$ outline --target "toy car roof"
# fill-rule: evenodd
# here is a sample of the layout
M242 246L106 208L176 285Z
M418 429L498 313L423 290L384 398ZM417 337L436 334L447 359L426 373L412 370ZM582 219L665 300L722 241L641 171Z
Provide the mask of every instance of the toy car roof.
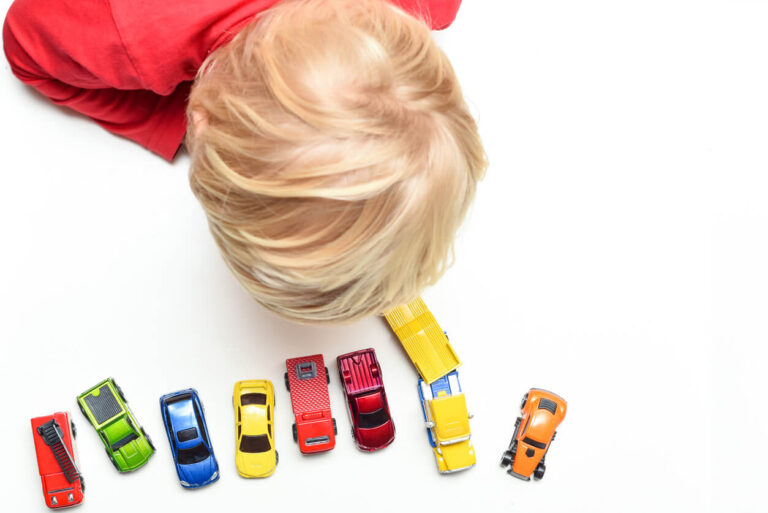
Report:
M396 307L384 316L398 338L423 379L429 384L457 368L461 363L450 344L449 340L422 299L420 297L410 303Z
M383 388L383 383L381 373L375 353L374 349L366 349L338 356L337 362L342 380L345 390L348 395L354 395L373 391Z
M286 359L286 365L290 388L290 393L294 414L304 413L330 409L330 401L328 393L327 378L322 354L317 354L298 358Z

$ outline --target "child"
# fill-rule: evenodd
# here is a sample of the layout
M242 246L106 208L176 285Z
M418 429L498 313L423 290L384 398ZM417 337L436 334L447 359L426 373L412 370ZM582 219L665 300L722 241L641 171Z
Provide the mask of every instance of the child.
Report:
M475 122L469 114L450 63L434 41L428 28L442 29L453 21L461 0L188 0L184 2L117 0L16 0L7 14L3 30L5 52L15 76L56 102L85 114L110 131L128 137L171 161L184 138L191 157L191 186L207 214L212 233L229 268L257 301L282 316L300 322L340 322L383 312L414 297L443 274L451 254L453 239L487 165Z

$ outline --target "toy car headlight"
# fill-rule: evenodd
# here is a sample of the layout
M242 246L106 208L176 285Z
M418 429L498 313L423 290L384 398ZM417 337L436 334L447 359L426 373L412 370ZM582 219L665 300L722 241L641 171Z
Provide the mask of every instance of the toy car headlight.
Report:
M181 479L180 484L185 487L189 487L191 485L187 482L182 480Z

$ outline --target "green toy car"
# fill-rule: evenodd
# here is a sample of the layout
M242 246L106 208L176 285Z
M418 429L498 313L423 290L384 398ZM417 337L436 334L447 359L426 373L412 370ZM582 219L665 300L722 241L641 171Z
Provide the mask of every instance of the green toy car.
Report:
M138 469L146 463L155 451L154 445L137 421L128 407L127 402L120 388L112 378L107 378L77 397L78 406L84 415L96 430L105 446L106 452L116 469L120 472L128 472Z

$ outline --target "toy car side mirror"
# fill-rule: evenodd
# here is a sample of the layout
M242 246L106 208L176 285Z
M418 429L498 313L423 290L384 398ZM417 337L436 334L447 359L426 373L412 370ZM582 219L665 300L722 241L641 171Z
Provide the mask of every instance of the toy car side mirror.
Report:
M435 423L430 421L426 421L428 422L425 422L426 427L430 429L434 427L435 425Z

